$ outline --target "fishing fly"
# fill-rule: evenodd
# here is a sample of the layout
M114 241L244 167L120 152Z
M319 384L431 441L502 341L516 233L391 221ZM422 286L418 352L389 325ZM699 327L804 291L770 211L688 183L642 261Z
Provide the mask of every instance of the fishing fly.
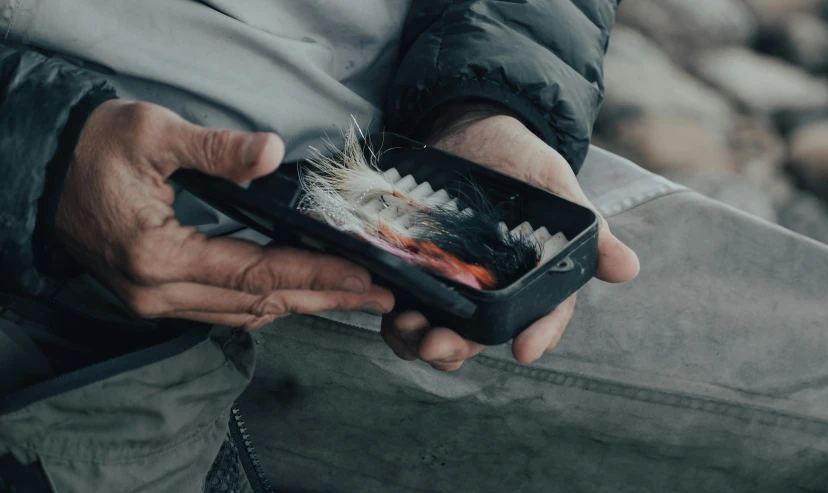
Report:
M382 171L378 165L382 151L374 149L355 121L343 134L343 146L340 150L327 141L327 153L312 147L307 167L300 175L303 197L299 206L301 211L331 226L354 235L412 264L444 277L480 290L495 290L509 285L559 252L569 242L563 233L551 234L544 226L535 231L527 221L511 230L507 227L503 208L492 203L483 189L469 177L467 187L471 192L453 194L444 189L434 190L427 180L419 184L412 175L402 176L395 167Z

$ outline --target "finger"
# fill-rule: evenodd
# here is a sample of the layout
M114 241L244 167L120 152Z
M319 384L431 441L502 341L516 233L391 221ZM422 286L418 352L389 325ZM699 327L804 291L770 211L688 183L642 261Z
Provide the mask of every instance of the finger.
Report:
M381 333L383 337L392 349L401 354L417 356L419 345L430 325L428 321L420 312L408 311L393 317L386 317L381 328Z
M367 311L378 315L388 313L393 309L394 299L390 291L375 285L365 293L360 294L336 291L283 290L278 292L279 306L276 308L281 308L288 314L313 314L328 311Z
M274 291L263 295L259 295L194 283L170 283L153 287L144 287L125 282L119 282L115 290L134 313L144 318L155 318L168 317L178 312L244 313L261 317L268 315L284 316L294 312L296 308L307 313L315 313L313 304L304 305L304 298L314 303L316 291L299 291L300 304L293 303L293 291ZM365 293L358 295L345 294L350 295L342 300L343 309L367 310L378 313L388 312L393 306L393 295L386 289L374 286ZM323 297L334 302L334 297L329 294ZM321 311L328 309L323 307Z
M549 314L533 324L517 336L513 341L512 350L514 358L522 364L530 363L538 359L545 352L555 347L559 341L566 327L574 313L575 301L575 294L559 305Z
M367 270L334 256L292 248L264 248L252 242L238 239L224 238L208 239L191 228L184 228L174 221L169 221L162 225L148 230L130 244L124 255L123 270L126 277L138 284L150 286L173 282L192 282L260 294L279 289L340 290L359 293L364 292L371 287L371 277Z
M383 339L396 356L407 361L413 361L418 359L416 351L411 349L405 342L394 333L393 328L395 322L401 314L393 312L383 316L381 324L381 335Z
M197 243L191 248L190 262L182 267L181 277L192 281L255 293L262 293L280 289L340 290L356 293L366 292L371 286L371 274L365 269L335 256L293 248L262 248L251 242L225 238L216 238Z
M426 333L419 347L419 356L422 360L432 364L447 368L451 368L460 363L478 354L488 347L465 339L455 332L446 328L434 328Z
M212 291L230 291L201 285L201 290L192 292L192 296L185 300L189 306L182 304L173 309L167 301L168 309L164 316L175 316L178 312L186 311L243 313L262 318L269 316L282 317L294 314L314 314L327 311L366 311L377 314L389 313L393 308L394 298L390 291L375 285L365 293L360 294L337 291L279 290L264 296L256 296L245 293L236 294L237 298L244 299L238 307L234 307L232 302L223 302L214 297L212 307L209 303L199 302L195 299L199 293L206 297Z
M238 183L242 183L273 172L283 160L285 150L284 143L276 134L265 132L254 133L203 127L181 120L180 124L171 132L169 144L174 151L177 165L185 168L194 169ZM175 169L168 169L168 174L172 173Z
M167 302L158 300L154 302L146 301L134 308L132 304L128 302L132 310L144 318L176 318L249 329L257 328L278 318L294 314L312 314L328 311L356 311L389 312L393 307L393 295L383 288L375 287L369 293L359 294L337 292L287 291L276 292L257 303L257 309L237 312L233 311L225 312L220 309L226 306L212 306L207 309L184 309L172 310ZM192 291L194 295L199 294L197 289Z
M269 309L268 296L259 296L248 293L193 283L171 283L148 287L138 285L124 279L116 282L115 290L131 311L142 318L169 318L180 312L194 312L219 314L226 313L260 316L276 313Z

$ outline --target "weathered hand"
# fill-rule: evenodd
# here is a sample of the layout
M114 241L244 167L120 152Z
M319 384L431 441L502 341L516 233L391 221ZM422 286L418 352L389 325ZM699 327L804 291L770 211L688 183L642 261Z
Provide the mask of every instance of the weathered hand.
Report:
M393 296L386 290L372 285L368 271L334 257L286 248L263 248L250 242L224 238L208 239L191 228L182 226L173 218L173 190L166 180L178 168L192 168L239 183L267 174L279 167L285 149L281 140L273 134L210 129L194 125L158 105L111 100L98 107L86 122L79 139L59 203L56 220L57 234L72 256L117 293L136 314L148 318L180 318L252 329L290 313L309 313L330 310L367 310L383 313L393 308Z
M569 164L554 150L536 136L520 121L514 117L494 113L490 109L476 110L463 113L451 126L444 126L428 144L508 174L570 200L594 209L583 193ZM484 350L485 346L464 339L448 328L432 328L423 315L415 312L387 315L383 321L382 334L387 343L399 357L409 360L422 359L438 369L451 371L459 368L465 360ZM515 359L522 364L532 362L556 346L574 312L576 298L574 294L546 316L532 325L514 339L512 349ZM640 264L635 253L612 234L605 220L601 217L602 225L598 240L599 260L596 278L609 282L625 282L637 277Z

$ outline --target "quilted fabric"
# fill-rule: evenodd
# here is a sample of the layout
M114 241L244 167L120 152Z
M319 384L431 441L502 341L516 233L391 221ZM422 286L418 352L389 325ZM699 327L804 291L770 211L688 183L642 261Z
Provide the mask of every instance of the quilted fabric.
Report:
M619 0L536 0L514 1L492 0L413 1L403 37L401 63L397 71L387 113L391 127L400 133L417 135L432 111L441 104L470 98L490 100L503 105L518 113L545 141L560 152L577 173L586 157L593 125L604 96L603 61Z

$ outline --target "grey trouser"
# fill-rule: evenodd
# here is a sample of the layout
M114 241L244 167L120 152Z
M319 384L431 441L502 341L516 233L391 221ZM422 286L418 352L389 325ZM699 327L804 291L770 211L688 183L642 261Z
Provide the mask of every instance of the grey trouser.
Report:
M399 361L379 336L377 318L366 315L287 318L254 333L258 351L256 377L240 403L272 482L285 491L368 492L747 492L828 491L828 247L708 199L601 150L593 149L579 178L590 199L608 219L614 233L639 253L643 270L635 281L619 286L593 280L579 293L576 314L557 349L528 367L514 363L508 345L489 349L453 373L442 373L421 362Z

